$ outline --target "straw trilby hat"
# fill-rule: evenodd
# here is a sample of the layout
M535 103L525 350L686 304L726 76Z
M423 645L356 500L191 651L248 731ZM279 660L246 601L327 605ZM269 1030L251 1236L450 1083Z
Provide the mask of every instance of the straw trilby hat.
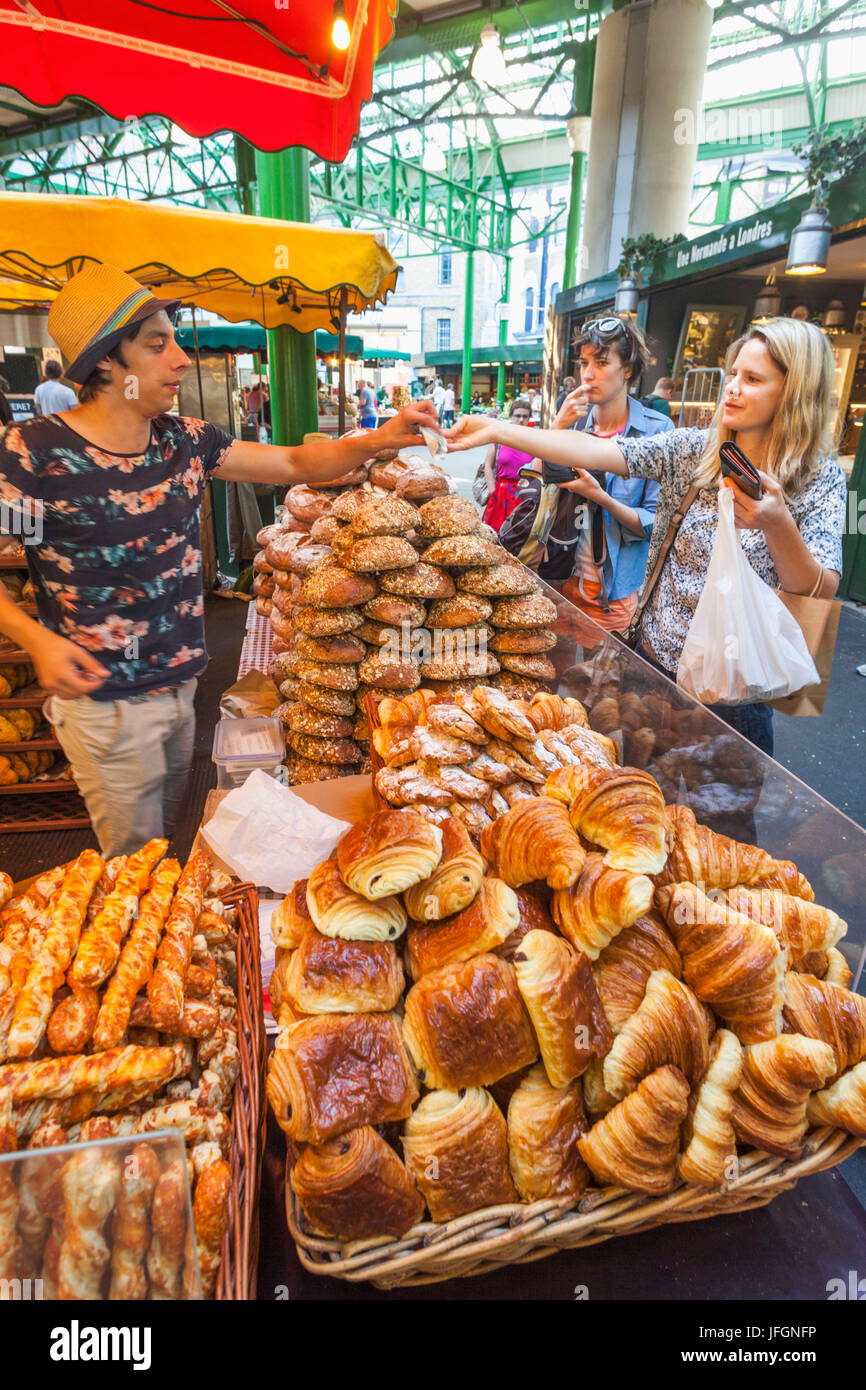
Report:
M162 309L172 313L182 301L159 299L147 288L116 266L106 263L90 263L66 282L54 301L47 320L49 332L70 364L64 373L67 378L79 384L83 383L110 349L116 346L134 325Z

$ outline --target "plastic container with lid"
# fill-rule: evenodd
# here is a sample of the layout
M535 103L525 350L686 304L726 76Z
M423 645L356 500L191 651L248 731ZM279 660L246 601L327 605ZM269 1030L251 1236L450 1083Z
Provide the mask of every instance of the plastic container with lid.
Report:
M217 723L214 736L212 758L217 767L218 788L223 789L241 786L253 770L260 769L274 778L279 778L280 769L285 757L285 737L280 719L269 717L250 718L223 718Z

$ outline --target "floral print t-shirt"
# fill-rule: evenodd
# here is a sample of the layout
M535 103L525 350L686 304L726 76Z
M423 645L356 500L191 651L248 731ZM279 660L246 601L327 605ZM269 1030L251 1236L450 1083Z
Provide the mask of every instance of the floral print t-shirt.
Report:
M204 487L235 441L228 433L202 420L165 414L152 420L151 443L142 455L109 454L90 443L56 415L8 426L0 434L0 504L10 517L23 502L40 504L28 523L35 539L24 546L40 623L92 653L111 673L91 698L104 701L143 695L156 689L178 685L202 672L208 661L204 638L200 509Z

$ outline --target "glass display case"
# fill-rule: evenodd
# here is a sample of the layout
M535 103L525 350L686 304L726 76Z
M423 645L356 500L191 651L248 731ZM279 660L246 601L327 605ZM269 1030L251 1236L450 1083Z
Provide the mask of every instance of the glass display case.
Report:
M184 1136L174 1129L60 1145L55 1138L67 1136L60 1126L43 1119L33 1137L45 1146L0 1153L0 1302L28 1301L165 1300L200 1300L202 1296ZM50 1112L51 1102L36 1101L13 1109L12 1127L28 1130L33 1105ZM0 1114L0 1141L8 1140Z
M777 859L793 860L814 888L816 902L837 912L848 924L847 934L838 945L854 975L852 987L863 992L862 970L866 941L866 831L762 752L545 584L544 591L557 607L557 649L551 654L557 671L556 692L583 701L592 727L617 741L624 764L647 769L658 781L667 802L688 806L700 822L725 835L760 846Z

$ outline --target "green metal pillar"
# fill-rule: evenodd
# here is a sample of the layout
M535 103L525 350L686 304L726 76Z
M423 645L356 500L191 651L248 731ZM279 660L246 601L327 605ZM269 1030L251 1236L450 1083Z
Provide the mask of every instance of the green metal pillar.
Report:
M462 393L461 406L463 413L469 413L471 402L471 380L474 292L474 250L470 249L466 256L462 366ZM477 225L478 219L476 185L476 164L471 144L466 149L469 159L471 188L472 196L470 214L470 245L474 247L477 237Z
M509 309L511 282L511 257L508 253L505 258L503 281L502 302L504 306L505 312L500 318L499 333L499 344L501 348L505 349L507 345L509 328L508 307ZM497 373L497 399L500 409L504 407L505 401L505 365L504 360L499 362ZM511 220L509 216L507 232L507 243L510 247L511 237Z
M581 269L578 262L582 217L583 198L588 156L590 120L596 50L596 38L587 40L578 47L574 68L573 110L568 119L567 130L571 152L571 172L563 279L563 289L579 284Z
M282 325L268 332L268 348L272 434L274 444L299 445L305 433L315 431L318 426L317 381L314 333L303 334L288 326ZM304 148L294 147L277 153L256 152L255 158L261 216L300 222L310 221L309 170L309 154ZM303 267L287 264L287 254L275 243L275 278L280 278L281 273L303 280Z

